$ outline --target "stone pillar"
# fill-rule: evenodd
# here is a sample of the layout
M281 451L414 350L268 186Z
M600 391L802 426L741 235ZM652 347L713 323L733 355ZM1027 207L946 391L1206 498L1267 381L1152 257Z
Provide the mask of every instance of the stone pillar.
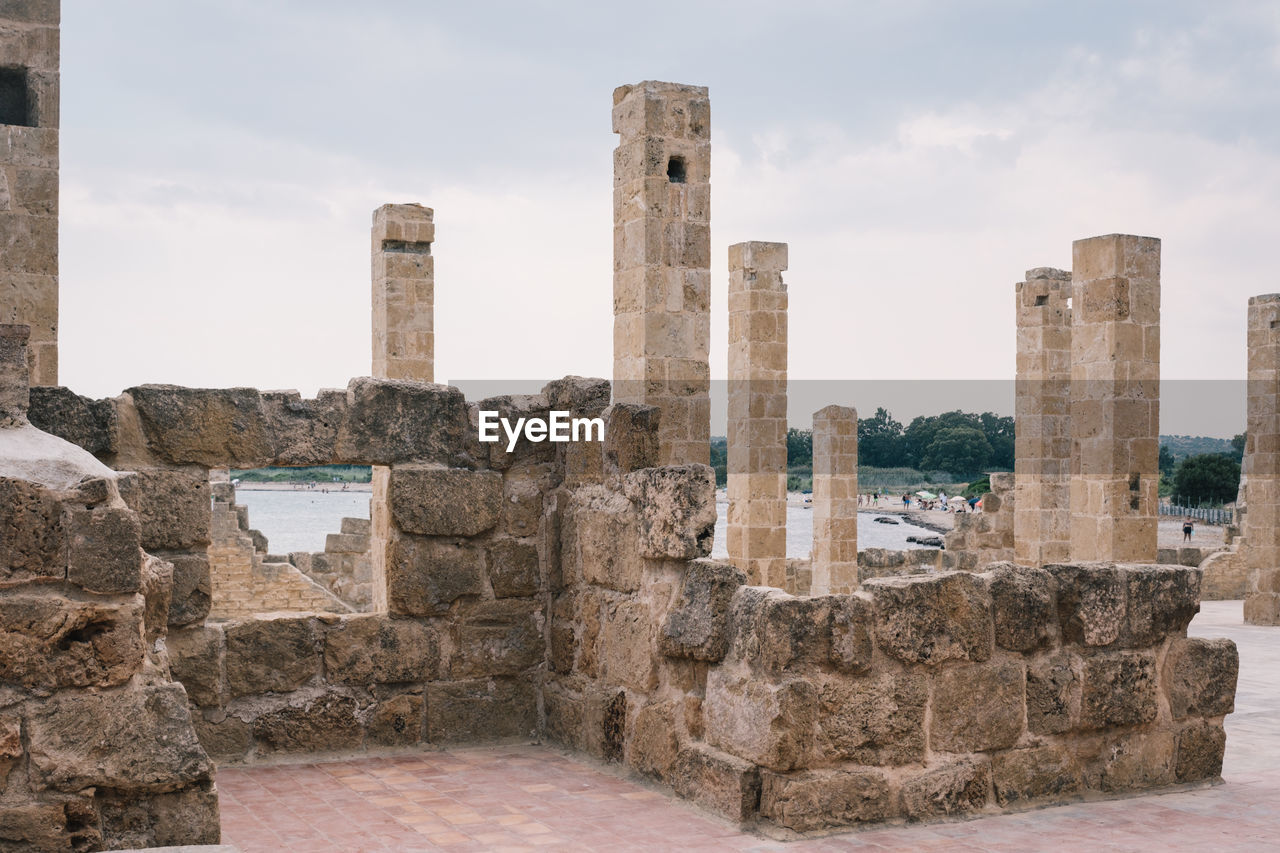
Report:
M434 237L433 210L418 204L386 204L374 211L372 231L372 374L373 378L407 380L428 383L434 382L434 260L430 252ZM390 535L390 517L388 501L389 468L375 465L372 473L373 487L370 505L373 610L386 611L386 553Z
M1242 550L1249 570L1248 590L1244 605L1244 619L1247 624L1280 626L1280 412L1276 409L1280 399L1280 293L1251 297L1248 307L1248 360L1247 457L1248 461L1247 510L1244 521Z
M27 415L29 408L29 371L27 351L27 344L29 337L29 327L24 325L0 324L0 427L17 426L27 423Z
M621 136L614 154L614 402L644 403L659 408L659 465L708 463L710 427L709 368L710 328L710 114L707 88L649 81L614 90L613 131Z
M787 291L781 275L789 263L786 243L746 242L729 247L728 454L727 464L729 505L726 532L729 559L746 573L750 584L786 587L787 372Z
M854 409L832 405L815 412L812 425L813 455L813 533L811 594L852 593L858 586L857 512L858 508L858 453L857 414Z
M1016 561L1033 567L1070 559L1070 469L1071 449L1070 416L1071 344L1071 272L1048 268L1027 270L1025 281L1016 284L1017 352L1016 356L1014 541Z
M18 3L0 3L0 322L30 326L28 356L32 385L58 385L58 212L59 178L59 0L28 0Z
M1072 346L1070 425L1072 440L1070 497L1071 560L1111 560L1131 562L1155 562L1157 549L1159 396L1160 240L1128 235L1109 235L1075 241L1073 245Z

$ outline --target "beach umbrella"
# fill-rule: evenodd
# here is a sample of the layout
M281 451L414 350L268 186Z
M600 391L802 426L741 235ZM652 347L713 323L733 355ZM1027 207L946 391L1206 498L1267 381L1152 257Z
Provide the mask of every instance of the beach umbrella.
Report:
M915 493L917 496L922 498L926 500L933 500L938 496L933 493L924 490L920 490Z

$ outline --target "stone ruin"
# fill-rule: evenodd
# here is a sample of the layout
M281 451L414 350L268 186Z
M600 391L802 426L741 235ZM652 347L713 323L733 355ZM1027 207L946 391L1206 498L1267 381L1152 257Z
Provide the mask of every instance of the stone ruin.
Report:
M565 377L535 394L468 402L457 389L433 384L434 212L414 204L380 207L373 218L373 375L307 400L292 392L140 385L94 401L51 383L28 355L26 325L0 327L0 849L94 849L217 841L216 766L540 736L607 761L615 761L734 821L780 836L882 821L921 820L1199 784L1219 778L1239 661L1231 641L1186 637L1199 606L1202 571L1154 563L1154 446L1158 413L1158 240L1112 235L1076 243L1071 336L1046 337L1037 381L1069 378L1019 400L1019 467L967 569L869 578L856 551L856 412L833 405L816 414L814 560L803 571L775 553L779 407L785 418L784 244L742 243L732 265L743 393L734 409L748 451L735 559L709 560L715 523L714 477L707 460L710 117L706 89L649 81L615 92L615 379ZM256 614L216 622L218 587L211 580L215 488L209 474L222 468L366 464L376 469L370 530L371 612ZM552 445L521 439L512 450L477 440L478 411L544 417L552 409L603 419L604 441ZM46 46L30 67L56 69L57 0L20 3L0 38ZM1062 275L1030 276L1019 289L1043 327L1064 317ZM1249 542L1264 545L1265 442L1254 447ZM25 302L6 307L18 322L44 316Z

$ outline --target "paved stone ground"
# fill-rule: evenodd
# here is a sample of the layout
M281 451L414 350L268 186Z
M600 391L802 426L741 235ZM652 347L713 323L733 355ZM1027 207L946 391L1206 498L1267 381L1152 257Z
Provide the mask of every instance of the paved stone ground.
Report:
M221 769L218 774L224 842L243 851L516 851L520 850L699 851L1024 851L1028 850L1179 851L1275 851L1280 845L1280 629L1242 626L1242 602L1205 602L1190 632L1202 636L1230 636L1240 647L1241 673L1235 713L1227 718L1228 741L1223 785L1187 792L1073 805L950 823L884 828L788 843L760 838L599 765L542 746L494 747L311 764Z

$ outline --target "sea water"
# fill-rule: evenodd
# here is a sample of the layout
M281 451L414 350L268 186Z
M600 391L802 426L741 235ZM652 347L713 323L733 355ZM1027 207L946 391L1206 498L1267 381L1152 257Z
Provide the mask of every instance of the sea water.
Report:
M271 554L284 554L294 551L323 551L327 534L339 532L343 517L369 518L369 492L320 491L316 490L288 491L238 489L236 495L237 502L249 508L249 524L267 537ZM879 548L898 550L923 547L906 541L908 536L927 537L941 535L901 520L900 516L887 516L900 522L895 525L878 523L873 520L887 514L868 510L858 515L858 543L860 549ZM813 510L790 504L787 509L787 557L808 558L812 547ZM713 556L727 557L725 529L728 502L718 501Z

